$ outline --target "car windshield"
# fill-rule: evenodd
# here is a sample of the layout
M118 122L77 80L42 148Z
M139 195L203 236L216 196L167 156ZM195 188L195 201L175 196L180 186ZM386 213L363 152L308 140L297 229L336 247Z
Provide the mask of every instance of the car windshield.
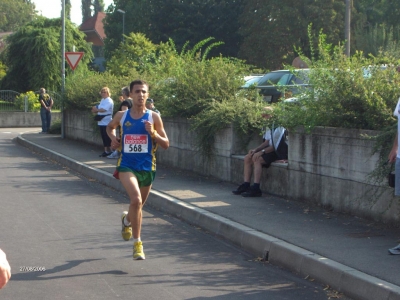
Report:
M255 77L250 79L246 81L244 85L243 84L242 88L247 88L251 86L252 85L257 84L262 77L261 76L259 77Z
M263 76L258 83L258 86L270 86L278 83L282 76L286 74L290 74L290 72L286 70L284 71L277 71L271 72Z

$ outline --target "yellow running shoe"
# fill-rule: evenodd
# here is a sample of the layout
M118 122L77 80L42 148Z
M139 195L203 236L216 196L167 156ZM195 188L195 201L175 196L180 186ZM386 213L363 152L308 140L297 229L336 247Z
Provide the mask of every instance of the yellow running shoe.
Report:
M135 242L133 246L133 259L136 260L143 260L145 259L145 255L143 251L143 246L141 241L137 242Z
M122 219L122 228L121 233L122 237L125 241L129 241L132 237L132 227L130 226L125 226L124 222L124 218L127 216L128 212L126 211L125 210L122 214L121 221Z

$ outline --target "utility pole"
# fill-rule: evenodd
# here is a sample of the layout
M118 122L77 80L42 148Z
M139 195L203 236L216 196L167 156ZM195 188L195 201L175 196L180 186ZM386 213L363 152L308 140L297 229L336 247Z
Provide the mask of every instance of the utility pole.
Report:
M62 64L61 68L62 72L62 77L61 96L61 138L63 139L65 138L64 125L64 100L65 80L65 0L62 0L62 13L61 17L62 21L62 41L61 46Z
M350 48L351 32L350 28L351 22L351 14L352 0L345 0L346 2L345 22L345 34L346 46L345 53L349 58L350 56Z

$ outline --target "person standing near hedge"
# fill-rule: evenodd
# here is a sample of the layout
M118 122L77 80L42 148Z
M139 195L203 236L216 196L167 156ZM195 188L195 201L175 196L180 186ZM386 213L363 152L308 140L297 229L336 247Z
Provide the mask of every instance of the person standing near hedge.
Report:
M107 134L106 129L107 126L112 119L112 116L114 104L112 98L111 100L111 95L109 87L103 87L100 92L102 98L98 106L93 106L91 112L97 114L95 118L98 122L99 127L102 139L104 148L104 152L98 156L102 157L106 157L112 153L111 146L111 140Z
M41 106L40 113L42 125L42 132L39 133L48 133L51 125L51 110L54 102L52 98L46 92L45 88L40 88L39 92L39 97L38 101L40 102Z

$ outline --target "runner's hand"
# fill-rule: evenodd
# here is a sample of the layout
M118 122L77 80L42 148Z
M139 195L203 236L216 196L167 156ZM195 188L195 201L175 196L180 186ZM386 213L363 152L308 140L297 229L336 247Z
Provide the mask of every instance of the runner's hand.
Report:
M154 131L154 127L152 123L148 121L143 122L145 123L145 128L147 132L151 135L153 134L155 130Z

